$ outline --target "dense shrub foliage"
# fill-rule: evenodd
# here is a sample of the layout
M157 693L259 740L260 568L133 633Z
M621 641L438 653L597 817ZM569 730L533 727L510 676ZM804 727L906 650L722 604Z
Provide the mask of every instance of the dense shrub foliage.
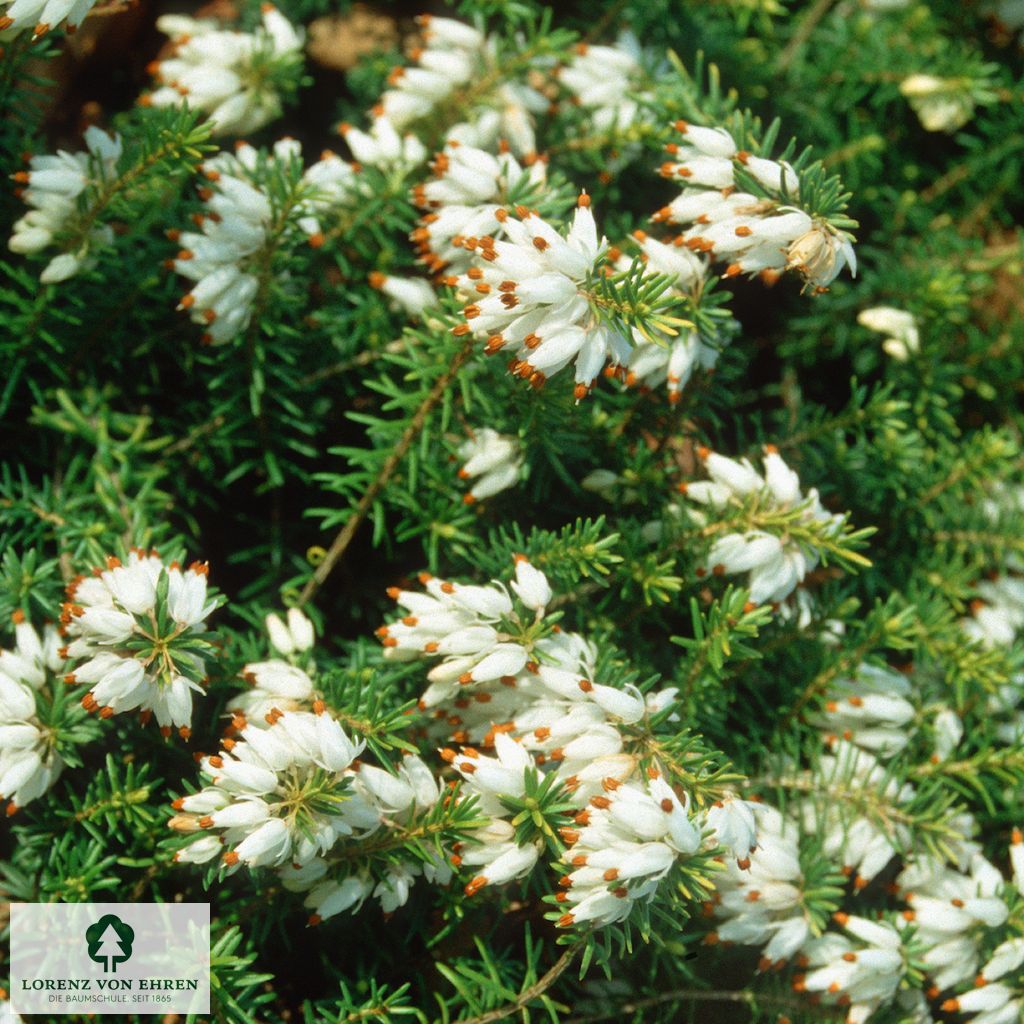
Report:
M467 0L449 10L305 0L219 2L183 15L151 1L0 0L4 252L0 310L0 796L6 809L0 883L6 901L197 901L211 904L216 1022L744 1021L1013 1024L1024 994L1024 465L1020 445L1024 341L1020 230L1024 137L1020 4L898 0L603 0L597 3Z

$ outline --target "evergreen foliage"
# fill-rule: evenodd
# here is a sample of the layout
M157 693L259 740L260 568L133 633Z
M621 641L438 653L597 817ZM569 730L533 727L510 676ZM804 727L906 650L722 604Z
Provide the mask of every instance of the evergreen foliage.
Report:
M371 49L339 75L303 51L315 18L354 16L348 2L240 0L189 24L144 2L137 57L116 57L86 118L49 108L77 6L48 28L29 0L0 0L0 150L11 186L0 198L0 489L0 888L5 901L190 901L211 903L212 1021L235 1023L737 1021L1010 1024L1024 1017L1024 566L1022 194L1024 175L1024 9L1018 1L780 0L463 0L424 19L404 1L376 5L395 24L396 49ZM174 89L193 38L217 31L198 80L232 85ZM275 792L228 776L247 757L284 781Z

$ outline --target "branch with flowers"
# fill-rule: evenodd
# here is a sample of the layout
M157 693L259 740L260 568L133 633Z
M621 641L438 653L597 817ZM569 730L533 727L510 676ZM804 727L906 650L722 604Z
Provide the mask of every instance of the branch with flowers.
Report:
M123 17L84 0L0 0L0 140L12 186L0 207L8 248L0 297L0 692L0 887L9 901L209 902L213 1015L221 1024L646 1020L1014 1024L1024 1007L1024 584L1020 380L1024 378L1024 310L1020 298L1020 4L723 2L463 3L427 14L298 0L174 12L141 0L147 33L109 37L136 57L105 63L102 24ZM95 95L45 84L94 51ZM324 40L354 44L340 72ZM18 1018L1 990L0 1017Z

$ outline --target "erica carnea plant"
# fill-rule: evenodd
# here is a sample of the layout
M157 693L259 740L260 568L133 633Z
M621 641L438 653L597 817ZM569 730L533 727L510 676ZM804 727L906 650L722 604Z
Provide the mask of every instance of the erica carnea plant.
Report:
M5 901L197 901L211 904L212 1019L222 1022L732 1021L1015 1024L1024 1017L1024 430L1021 181L1024 165L1023 5L902 0L542 3L465 0L451 8L297 0L192 7L0 0L0 141L8 176L0 314L0 799L5 812L0 883Z

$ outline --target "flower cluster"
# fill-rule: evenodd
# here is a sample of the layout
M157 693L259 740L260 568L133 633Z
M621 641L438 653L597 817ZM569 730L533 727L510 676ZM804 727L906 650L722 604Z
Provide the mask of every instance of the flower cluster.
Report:
M32 28L32 39L39 39L63 22L69 35L73 34L92 9L97 0L4 0L0 15L0 33L13 35Z
M204 659L211 649L204 622L219 604L207 594L207 565L196 562L183 571L176 561L167 566L156 553L133 549L125 562L111 555L105 568L94 570L94 575L78 577L69 584L61 618L61 633L69 640L63 654L77 662L67 681L91 686L81 703L89 711L98 711L102 718L138 708L146 719L153 714L166 737L174 725L185 739L190 733L193 693L201 691L206 672Z
M821 712L812 718L830 751L806 771L783 775L777 783L795 792L783 810L761 803L754 805L758 840L746 866L727 864L707 909L717 920L707 942L734 942L761 948L763 969L795 961L794 989L846 1009L848 1024L860 1024L882 1007L895 1004L915 1021L932 1021L931 1002L944 1013L974 1014L986 1024L1015 1020L1024 992L1024 937L1012 912L1019 898L973 838L978 824L964 810L948 815L943 852L931 854L912 841L910 811L918 794L913 786L894 777L885 761L920 747L929 726L937 733L935 762L957 743L964 727L951 708L940 709L930 723L915 709L913 681L884 667L862 664L852 678L835 680L823 697ZM860 894L895 863L899 866L884 910L870 897L871 910L859 907ZM1010 854L1014 886L1019 892L1024 878L1024 837L1015 829Z
M915 73L901 81L899 87L900 93L906 98L926 131L952 133L967 123L974 113L975 101L971 93L970 82L962 79L946 79L923 73Z
M589 291L594 276L603 271L607 243L598 236L588 196L581 194L572 223L564 238L540 216L521 206L515 218L500 212L508 242L488 237L469 240L482 261L457 278L456 284L461 294L474 299L462 310L467 320L454 329L457 334L471 333L486 340L485 352L493 355L507 346L517 349L509 370L538 388L551 376L572 363L575 368L575 397L583 399L608 359L623 364L629 357L630 345L622 331L599 310Z
M727 262L726 277L742 274L759 275L772 280L787 269L797 269L814 289L827 287L847 265L855 274L856 262L850 237L800 208L800 178L788 163L759 157L739 148L727 129L701 127L680 121L675 124L684 141L667 145L672 158L659 168L664 177L685 182L683 193L655 215L655 220L690 226L682 235L684 245L717 261ZM744 182L757 189L758 194L743 190Z
M193 217L200 231L168 232L181 248L169 267L197 284L181 299L177 308L188 311L193 321L204 326L203 342L220 343L233 339L249 325L266 269L264 265L272 252L288 236L304 236L315 248L325 240L317 217L350 200L357 190L356 173L350 164L330 152L302 172L301 148L295 140L281 139L267 155L246 144L239 144L232 154L222 152L202 165L207 184L199 191L205 202L206 211ZM278 202L271 183L282 177L289 181L287 202Z
M757 807L758 840L745 871L727 864L708 909L719 919L707 942L728 942L761 947L763 970L794 960L800 967L792 987L848 1009L847 1021L857 1024L894 999L910 999L924 1015L915 1019L930 1020L924 995L919 991L896 995L911 958L916 958L931 980L928 998L937 998L943 991L969 986L975 991L942 1002L944 1012L976 1012L989 1007L999 1009L1021 993L994 990L981 1000L973 994L1024 963L1024 941L1016 935L999 945L979 974L984 954L1007 921L1009 895L1000 872L982 856L976 843L964 842L956 846L958 861L952 866L940 859L910 856L891 890L905 909L870 918L837 910L831 917L840 930L823 930L813 908L822 880L804 866L802 836L816 836L815 823L801 825L799 808L785 814L764 804ZM860 818L850 825L846 844L857 845ZM1007 1011L1008 1016L979 1019L1008 1021L1016 1018ZM808 863L821 854L808 847ZM825 850L828 863L834 863L835 850ZM890 846L884 862L896 855ZM1010 858L1020 839L1016 832Z
M507 140L515 153L525 155L534 152L536 147L533 118L547 109L548 102L544 95L530 86L509 77L495 38L486 36L475 28L456 20L423 14L418 19L426 45L413 51L414 66L394 68L389 78L389 88L382 95L374 113L386 118L398 129L429 116L451 102L457 109L459 101L468 102L467 119L449 127L445 136L468 145L493 148L500 138Z
M752 812L756 820L756 845L741 865L735 860L726 861L722 875L716 879L716 891L708 909L720 919L707 942L729 942L762 947L762 967L790 959L811 937L810 918L803 903L802 880L797 831L776 809L764 804L753 804Z
M422 262L434 273L447 268L449 274L458 275L469 269L477 242L484 238L505 238L504 227L508 215L516 206L533 204L543 191L547 181L545 161L538 159L529 160L525 168L509 151L501 151L495 156L481 149L452 141L435 158L431 166L434 177L414 188L413 197L417 205L426 211L411 236Z
M839 912L835 921L844 931L830 931L806 944L803 955L806 959L806 970L795 978L794 987L799 991L819 996L826 1005L847 1006L847 1023L857 1024L867 1019L876 1009L893 1001L907 970L907 955L900 933L892 923Z
M43 284L64 282L92 264L91 251L113 241L113 232L109 225L91 223L91 214L100 206L102 189L114 180L122 151L121 139L92 126L85 131L86 151L75 153L60 151L54 155L33 156L27 170L14 175L16 181L25 186L20 195L32 209L15 222L8 248L17 253L33 254L56 245L66 249L66 243L74 247L52 258L39 276Z
M558 80L569 92L574 106L582 108L596 132L627 128L636 122L645 95L642 86L644 55L636 38L632 33L624 32L614 46L603 45L578 44L570 61L558 71Z
M159 86L142 97L141 103L159 107L179 106L185 102L206 115L214 135L239 136L258 130L281 115L283 98L297 86L302 62L303 35L270 3L262 5L262 25L253 33L221 29L215 20L198 20L182 15L162 15L156 25L171 38L172 55L149 66Z
M924 948L920 958L936 987L943 991L974 981L982 958L982 943L988 930L998 928L1007 921L1009 910L1002 896L1004 881L1001 872L982 855L978 845L966 843L959 863L951 866L939 858L913 857L897 877L896 884L908 908L902 916L914 926L917 940Z
M314 925L327 918L349 909L356 909L368 895L377 899L383 912L389 914L406 903L416 878L421 877L434 884L447 885L453 874L451 865L431 850L425 850L420 857L388 857L376 878L364 869L353 871L350 858L314 862L305 870L287 866L281 872L283 885L292 891L307 892L304 905L313 911L309 923ZM403 759L396 774L370 765L360 765L354 780L355 799L360 800L365 814L365 837L381 831L390 838L393 846L401 846L417 833L416 823L441 800L441 789L435 776L419 757L411 754Z
M0 650L0 799L8 800L7 815L42 795L55 783L65 764L57 749L58 733L40 720L37 711L37 700L52 676L62 669L65 661L58 652L59 640L56 630L47 627L41 636L19 612L15 617L16 644L13 650Z
M554 597L546 577L520 555L508 590L500 580L481 588L423 577L427 593L397 590L390 593L408 615L377 631L389 657L438 659L419 704L460 749L444 747L441 757L463 778L462 790L491 821L458 846L457 863L475 870L465 890L469 895L530 873L542 855L545 836L522 837L511 825L517 806L536 806L535 788L540 777L559 783L576 827L561 828L560 836L569 849L564 856L561 904L572 904L555 915L562 926L589 923L599 927L625 918L637 901L650 899L662 878L681 860L720 846L746 859L755 842L753 818L743 801L731 798L698 813L653 764L639 777L639 758L628 751L625 728L670 707L677 691L671 689L644 695L631 685L616 687L594 680L596 651L581 635L554 629L545 612Z
M421 278L405 278L374 271L369 276L370 285L378 290L389 299L391 304L411 318L422 318L426 311L438 304L437 294L428 281Z
M689 799L681 799L655 767L644 781L632 780L624 784L612 775L602 781L603 793L591 796L588 807L575 819L584 826L573 836L564 860L568 872L560 881L564 891L556 897L567 911L557 920L560 927L592 922L597 928L626 918L637 901L650 900L678 858L695 855L701 847L701 829L689 814Z
M907 677L890 669L863 663L853 677L836 679L826 693L823 709L811 722L824 732L826 744L833 747L841 740L884 757L893 756L905 748L911 738L906 726L915 718L916 710L911 698L913 689Z
M961 620L960 627L966 636L988 648L1010 647L1018 642L1024 628L1024 578L1011 570L992 579L980 581L976 586L977 596L971 603L971 615ZM987 702L988 710L995 722L998 737L1003 743L1014 744L1024 739L1024 673L1016 671L1007 684L990 695ZM1011 555L1006 567L1015 570L1020 568L1019 561Z
M490 428L482 428L475 431L459 448L458 454L463 463L458 474L461 480L472 481L463 499L467 505L495 495L515 485L519 479L524 461L522 447L517 437L500 434Z
M750 600L755 604L780 601L787 597L818 563L818 554L811 536L802 536L801 527L813 526L819 536L837 530L842 517L825 512L815 488L803 494L797 475L771 446L763 456L764 474L758 473L747 459L736 460L702 449L701 455L710 480L680 484L680 489L688 499L714 510L724 510L731 507L744 508L753 500L763 523L778 515L785 523L778 535L756 528L729 532L714 541L698 575L749 573ZM704 520L703 512L697 518Z
M918 327L912 314L892 307L881 306L862 310L858 315L857 320L860 325L887 336L882 344L883 351L898 361L904 362L920 351L920 339Z
M849 810L841 800L809 798L793 806L794 813L799 813L804 828L812 834L816 828L822 837L823 850L830 863L838 865L846 877L852 879L855 890L863 889L881 873L897 853L910 847L911 833L906 822L887 822L865 813L851 821ZM899 806L909 804L917 793L914 786L893 776L882 759L844 740L832 742L831 752L821 757L813 769L799 774L798 778L808 793L845 795L856 804L858 799L869 806L873 800Z
M241 673L249 688L234 698L229 706L234 714L232 726L235 730L249 723L259 726L271 718L274 711L310 710L313 706L315 690L314 682L309 673L315 669L311 653L315 640L313 625L299 608L290 608L284 621L275 613L267 615L265 623L271 645L278 656L264 661L247 663Z
M681 400L682 391L696 369L709 370L714 367L722 350L729 340L733 324L717 324L713 332L705 332L694 326L686 326L672 335L658 329L645 333L634 327L631 332L634 345L622 369L627 386L638 386L651 389L665 386L670 404ZM633 233L649 271L666 276L671 280L669 294L681 297L699 295L708 279L708 263L686 247L671 245L655 240L641 230ZM618 269L625 270L630 264L623 254L617 261Z
M174 808L191 816L175 826L183 831L192 825L208 834L178 852L177 859L201 864L220 854L226 866L279 866L288 863L304 866L330 849L338 839L366 826L366 809L347 797L351 778L344 774L363 747L352 741L329 714L279 710L270 714L273 723L266 729L246 724L237 733L238 738L226 740L221 753L201 759L201 770L212 782L197 793L177 799Z
M208 213L195 217L202 232L174 232L173 239L182 246L172 265L175 271L197 283L179 302L178 309L189 311L192 320L205 326L203 341L210 343L229 341L248 326L259 289L259 278L250 268L269 244L273 208L270 197L256 179L262 162L259 153L251 146L241 145L234 155L224 153L204 164L203 173L211 184L203 193ZM298 147L291 143L278 143L274 150L274 159L285 161L299 157Z
M387 829L401 846L408 824L438 803L441 793L436 779L419 757L406 756L395 774L358 760L364 743L353 741L319 701L312 711L271 709L264 724L243 721L231 727L219 754L202 758L201 770L211 781L203 790L174 800L174 830L194 837L176 853L177 862L206 863L218 857L228 873L240 868L275 867L286 889L305 894L311 925L360 905L369 895L378 898L385 913L406 903L412 881L421 873L442 884L451 877L451 867L437 859L390 859L376 882L364 865L354 869L350 858L332 856L346 839L358 843Z
M304 894L312 925L360 905L372 895L388 914L406 902L414 879L421 875L443 885L453 874L449 864L428 854L416 860L389 855L375 877L362 857L358 861L341 848L346 840L356 844L373 836L386 846L402 846L417 820L436 806L442 794L437 779L420 758L406 755L394 773L359 759L365 745L349 736L318 694L312 655L315 638L312 624L299 608L291 608L284 618L273 612L264 622L276 657L245 665L241 674L250 687L230 702L231 716L218 754L202 758L200 767L211 783L198 792L175 800L172 828L192 839L175 854L178 862L205 863L218 858L229 873L241 867L275 867L286 890Z
M345 123L340 124L338 130L348 145L354 158L359 164L378 168L384 171L403 171L416 167L427 159L428 152L422 142L412 133L401 134L386 117L374 117L369 131L363 131Z

